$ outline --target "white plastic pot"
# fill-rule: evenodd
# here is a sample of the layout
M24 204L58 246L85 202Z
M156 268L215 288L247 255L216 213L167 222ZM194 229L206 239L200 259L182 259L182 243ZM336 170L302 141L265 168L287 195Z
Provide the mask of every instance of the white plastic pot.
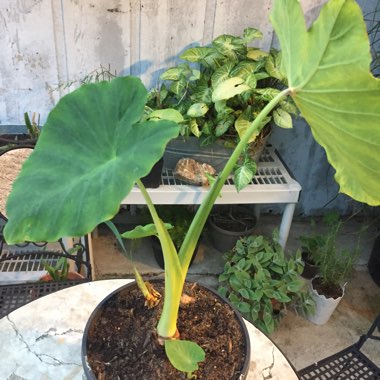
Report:
M344 291L345 287L342 287L342 296L338 298L328 298L325 296L318 293L313 287L311 281L310 283L311 293L314 300L316 304L315 314L307 317L308 320L315 324L320 325L327 323L329 319L337 307L344 295Z

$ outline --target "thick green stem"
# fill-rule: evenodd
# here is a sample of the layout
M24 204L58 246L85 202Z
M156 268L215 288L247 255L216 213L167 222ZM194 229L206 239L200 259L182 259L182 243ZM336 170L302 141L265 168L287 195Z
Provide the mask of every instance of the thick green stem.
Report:
M183 277L177 252L168 232L164 224L159 217L152 201L142 182L138 179L137 184L145 200L152 217L153 221L156 226L162 249L164 256L165 278L165 290L163 310L157 327L158 336L165 338L171 338L177 333L177 326L176 326L180 301L185 278Z
M194 218L179 252L179 256L182 270L182 274L185 279L193 253L209 214L215 202L221 191L224 184L239 158L254 132L259 132L263 120L283 98L289 94L290 89L286 89L280 93L267 104L247 130L236 147L224 168L212 186L205 199L200 206Z

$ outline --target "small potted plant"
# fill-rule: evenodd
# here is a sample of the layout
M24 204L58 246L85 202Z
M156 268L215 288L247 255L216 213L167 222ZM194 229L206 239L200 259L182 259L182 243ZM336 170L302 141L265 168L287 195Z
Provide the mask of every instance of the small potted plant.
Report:
M40 281L46 282L51 281L55 281L78 280L82 280L85 278L81 274L75 271L70 271L68 262L66 257L60 257L54 266L50 265L47 261L42 263L44 268L47 272L45 275L40 278Z
M225 264L223 273L219 277L220 285L218 291L230 300L246 319L251 321L264 332L270 334L277 326L284 308L289 303L296 303L298 308L302 310L304 315L314 314L314 303L309 294L304 282L300 279L304 266L300 250L287 259L282 248L278 242L278 233L274 232L272 240L262 236L251 236L238 240L234 248L225 255Z
M309 320L317 324L321 325L327 322L344 295L344 288L353 270L356 261L360 253L359 246L359 239L355 249L350 250L344 249L339 249L337 245L337 239L342 227L342 221L337 213L333 212L325 215L324 222L327 228L326 233L315 240L318 244L313 248L312 257L318 268L318 273L311 281L312 294L316 304L316 311L314 315L309 316Z
M373 205L380 204L377 179L380 174L380 138L378 101L380 97L380 81L374 78L368 70L370 58L367 38L360 8L353 1L333 0L323 7L318 20L307 32L301 6L297 0L274 1L271 18L282 48L281 71L287 79L287 87L274 96L249 126L197 211L178 253L146 190L138 178L144 177L163 154L166 144L178 135L180 128L176 123L164 120L154 121L141 121L148 93L138 78L131 77L117 78L112 81L85 85L62 98L50 113L34 151L25 164L8 199L7 212L9 219L4 231L5 238L9 244L25 241L55 241L62 236L82 236L91 231L100 223L110 219L117 213L121 201L136 183L143 194L155 225L148 225L143 232L158 235L163 249L165 266L164 300L158 323L153 322L144 340L126 349L133 353L137 348L160 347L160 360L147 361L144 350L136 360L145 370L151 362L157 372L166 361L164 351L173 367L168 369L171 375L163 375L165 379L183 376L175 368L188 374L206 378L207 362L213 356L205 354L214 344L202 346L202 337L196 344L184 338L187 322L198 323L207 317L218 322L213 307L205 307L208 311L192 314L186 313L180 324L177 319L187 272L193 253L212 207L219 196L226 180L253 135L258 135L268 116L277 105L291 96L310 126L316 139L326 150L328 158L336 170L336 179L340 185L340 190L357 200ZM114 334L104 338L106 357L100 366L100 376L124 360L127 355L108 356L113 342L117 342L117 350L133 342L132 329L125 330L122 323L115 326ZM219 350L222 355L219 364L229 362L236 371L230 378L246 377L246 369L240 360L238 364L230 360L238 350L238 344L231 350ZM138 279L150 307L156 295ZM122 306L117 313L126 319L136 313L136 307L125 313ZM160 378L154 372L147 378ZM106 320L99 330L108 325ZM232 311L230 319L236 319ZM129 367L125 365L122 370L127 371ZM114 312L109 322L116 317Z
M29 114L25 111L24 116L25 125L28 133L19 133L15 134L10 133L6 134L0 134L0 154L12 148L20 146L21 147L28 147L33 148L35 145L37 140L40 133L39 119L39 115L35 113L32 114L32 120L30 120Z

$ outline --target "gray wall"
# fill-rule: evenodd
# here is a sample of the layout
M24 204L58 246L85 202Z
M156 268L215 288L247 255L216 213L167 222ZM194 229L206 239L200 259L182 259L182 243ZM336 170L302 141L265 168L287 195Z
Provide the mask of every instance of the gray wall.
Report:
M273 31L268 19L272 0L135 0L127 1L105 0L0 0L0 133L8 125L23 124L24 111L39 112L43 123L49 111L61 96L69 91L58 84L78 81L101 65L112 68L119 74L131 74L140 76L148 87L155 85L160 72L174 63L181 51L190 46L207 44L216 36L223 33L241 34L245 27L252 26L259 28L265 35L259 46L267 50L272 45ZM332 201L339 189L333 178L334 171L327 162L324 152L312 139L309 127L300 118L292 131L276 129L271 138L271 143L276 146L283 159L303 188L297 212L304 215L317 214L330 201L326 208L337 208L343 213L349 213L361 206L344 195L339 195ZM301 0L308 24L313 20L324 0ZM374 7L378 0L361 0L361 4L366 14Z

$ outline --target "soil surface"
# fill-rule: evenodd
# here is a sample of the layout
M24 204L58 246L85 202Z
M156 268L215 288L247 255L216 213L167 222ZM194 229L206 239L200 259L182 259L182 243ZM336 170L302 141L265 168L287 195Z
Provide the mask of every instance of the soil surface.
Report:
M87 349L88 361L98 380L113 379L144 380L163 379L167 380L176 379L186 379L187 375L173 368L166 357L164 347L157 343L155 328L161 311L162 301L156 308L150 309L144 306L144 300L139 290L135 288L129 288L119 293L107 301L103 310L95 319L88 333ZM232 309L212 293L196 284L186 283L184 293L195 298L195 302L188 303L180 307L177 326L182 338L194 341L200 345L206 352L206 360L199 364L199 370L194 373L196 379L211 380L229 380L238 379L245 359L245 345L244 336ZM162 283L155 283L154 288L163 294Z
M323 295L327 298L332 298L336 299L342 296L343 292L341 287L336 285L335 286L323 284L322 280L320 278L316 278L312 280L313 288L317 291L319 295Z

